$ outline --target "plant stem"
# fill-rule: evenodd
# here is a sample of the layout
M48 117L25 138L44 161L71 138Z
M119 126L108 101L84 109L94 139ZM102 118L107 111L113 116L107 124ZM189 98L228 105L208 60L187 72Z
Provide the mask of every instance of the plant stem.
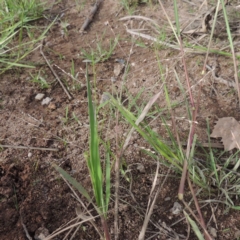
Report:
M106 220L103 215L102 217L101 215L101 220L104 232L105 238L106 240L110 240L111 239L110 236L107 224Z

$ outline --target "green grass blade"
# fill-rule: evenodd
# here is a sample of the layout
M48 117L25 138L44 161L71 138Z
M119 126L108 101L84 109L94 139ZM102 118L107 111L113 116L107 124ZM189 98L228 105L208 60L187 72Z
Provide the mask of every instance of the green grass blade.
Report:
M99 207L101 212L102 212L105 205L103 195L103 181L99 151L99 141L97 127L96 115L93 104L92 100L90 83L88 75L88 70L86 73L87 83L88 105L89 118L90 126L90 137L89 144L90 154L87 160L88 168L89 166L90 175L93 187L95 199L98 207Z
M204 240L204 237L201 233L196 223L194 223L196 222L192 220L188 214L184 211L184 214L191 226L194 232L199 240Z
M110 192L111 182L111 178L110 171L111 173L110 158L110 148L109 143L106 150L107 154L106 155L106 162L105 183L106 186L105 191L106 191L105 196L105 206L104 213L107 213L108 209L108 207L110 199Z
M83 186L72 177L64 170L60 167L55 164L53 164L53 166L66 180L70 183L85 197L86 197L87 200L91 203L92 201L88 193Z
M176 24L177 36L180 36L180 29L179 18L178 13L177 2L178 1L174 0L174 10L175 20Z

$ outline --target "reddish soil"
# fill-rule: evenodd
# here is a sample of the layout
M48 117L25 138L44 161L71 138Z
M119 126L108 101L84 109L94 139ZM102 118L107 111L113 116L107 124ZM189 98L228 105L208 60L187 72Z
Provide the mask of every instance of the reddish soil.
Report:
M49 69L38 49L24 60L39 64L34 70L12 69L2 75L0 82L0 145L26 146L57 149L57 151L35 149L3 148L0 153L0 240L29 239L27 235L34 239L46 230L51 233L64 226L77 217L76 209L80 204L69 187L50 164L56 163L74 177L91 193L91 183L84 155L88 148L89 121L88 116L86 81L85 77L86 67L82 50L89 51L101 43L103 48L108 48L111 40L119 36L119 42L108 60L97 63L94 71L89 64L89 76L93 86L94 73L96 70L96 99L99 104L104 92L111 92L115 96L119 95L123 87L123 100L128 108L138 115L141 106L145 106L152 95L160 91L164 77L172 100L181 104L175 108L177 127L181 140L186 141L189 131L188 115L185 105L180 103L186 99L177 82L174 73L175 69L183 87L186 87L184 70L180 52L166 47L155 46L151 41L132 36L126 32L126 28L148 28L149 24L139 19L119 21L120 18L129 15L115 0L105 0L84 35L79 32L92 4L87 2L82 9L72 0L56 3L51 10L46 11L46 18L35 23L45 27L59 14L64 13L61 19L48 32L43 50L45 55L62 81L68 89L73 99L69 99ZM142 226L156 169L156 162L141 151L141 147L149 148L148 144L135 132L124 155L127 178L121 175L120 188L119 222L120 240L127 240L137 239ZM194 96L199 105L197 132L199 141L208 142L206 118L209 118L211 130L218 118L230 116L240 120L237 93L231 88L219 83L212 83L211 73L207 75L200 89L201 73L205 55L186 54L187 66ZM145 239L186 239L189 227L182 211L175 215L171 212L174 202L178 202L177 194L180 176L172 170L158 197L147 231ZM216 239L222 240L233 239L240 228L240 214L236 210L225 211L226 206L214 203L201 208L208 227L216 229L217 235ZM111 149L114 154L120 149L116 143L116 118L114 110L102 108L99 113L98 119L109 123L99 126L102 139L111 142ZM53 239L100 239L98 233L89 221L81 225L76 233L74 227L66 238L67 230ZM148 17L163 26L167 26L160 6L153 3L152 6L142 4L137 7L135 14ZM108 222L112 239L114 228L114 171L112 171L112 198L109 208ZM122 70L116 78L116 82L111 80L119 64L116 59L121 59L129 64L130 68L124 81ZM161 113L169 124L173 123L166 110L167 103L163 92L156 104L156 109L162 109ZM226 57L220 57L216 60L221 64L221 71L225 76L233 78L233 67L229 68L230 58L226 62ZM167 141L168 136L160 118L154 118L149 124ZM120 144L123 144L130 127L126 122L120 119L118 130ZM32 82L32 77L40 73L51 86L43 90L40 85ZM39 92L52 99L49 106L43 105L34 98ZM159 174L158 187L163 182L167 169L161 164ZM73 62L77 81L72 80L65 72L69 73ZM81 199L94 216L93 207L79 194ZM66 29L61 29L60 21L69 23ZM102 231L100 219L96 217L95 224ZM166 8L171 9L171 1L163 1ZM157 63L158 59L165 71L161 74ZM186 200L191 201L191 195L186 188ZM211 54L208 61L214 61L217 57ZM191 230L189 239L197 239ZM150 27L148 35L155 35ZM145 166L143 171L136 167ZM132 99L142 92L138 98ZM194 210L194 202L190 207ZM184 14L184 8L179 12Z

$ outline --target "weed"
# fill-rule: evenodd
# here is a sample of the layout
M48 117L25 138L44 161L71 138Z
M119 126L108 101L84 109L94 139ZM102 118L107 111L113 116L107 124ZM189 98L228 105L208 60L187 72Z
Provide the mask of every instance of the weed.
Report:
M69 122L69 108L68 105L65 109L65 116L66 117L62 118L63 123L66 124Z
M83 196L85 196L88 201L94 205L101 218L102 223L106 240L110 240L110 237L106 220L108 208L110 197L110 149L108 144L105 144L106 153L105 172L102 168L99 150L99 138L98 134L95 108L93 104L92 99L89 79L88 78L88 72L87 75L87 81L88 101L88 105L90 124L89 152L85 154L92 184L96 205L92 201L88 193L79 182L78 182L62 169L55 165L53 165L59 173L61 173L64 178L75 187L76 187Z
M18 62L21 60L32 51L34 50L34 44L42 39L46 31L45 31L38 37L33 40L28 42L22 43L23 38L23 34L26 30L29 36L33 35L30 30L29 23L42 17L43 12L44 8L42 2L37 0L32 0L28 1L26 0L18 1L10 0L0 1L0 66L0 73L2 73L8 69L14 66L19 67L32 67Z
M103 62L109 59L111 56L118 42L118 37L113 40L111 39L109 44L108 49L105 49L102 44L102 39L98 39L96 46L96 50L93 50L92 47L90 52L83 50L81 51L85 62L91 62L93 65L99 62Z
M34 83L38 84L41 89L47 89L51 86L50 85L42 75L41 71L40 70L36 76L35 74L35 76L30 73L31 79L30 81Z
M123 8L127 11L129 15L132 15L135 11L136 8L138 4L138 0L121 0L121 2L120 2Z
M66 21L61 21L60 24L61 32L62 36L63 36L67 37L68 35L68 29L67 29L69 25L70 27L70 24Z
M81 89L81 84L79 80L78 82L78 76L79 72L75 73L75 67L74 60L72 60L71 65L70 73L71 75L72 81L73 79L72 89L77 91Z

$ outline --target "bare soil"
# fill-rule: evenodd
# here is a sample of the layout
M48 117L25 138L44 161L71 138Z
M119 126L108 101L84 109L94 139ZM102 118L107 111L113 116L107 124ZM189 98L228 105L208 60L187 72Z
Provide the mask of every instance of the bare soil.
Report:
M28 234L34 240L44 229L52 233L76 217L76 209L79 204L70 188L52 167L50 163L56 163L73 176L91 193L91 183L84 155L88 148L88 115L86 81L85 77L86 67L82 50L89 51L101 43L103 48L108 48L110 41L119 36L119 42L110 58L106 61L97 63L94 71L89 63L89 75L93 86L93 77L96 70L96 100L99 104L104 92L109 92L116 96L120 94L123 85L123 100L126 104L134 102L130 108L135 113L148 102L151 96L161 90L164 76L172 100L179 103L175 108L175 114L178 132L182 141L186 141L189 131L188 113L183 102L187 96L182 93L175 76L175 70L183 86L186 90L185 75L180 52L167 47L155 46L152 41L132 36L126 32L126 28L149 28L148 35L154 35L154 31L149 24L140 19L118 20L129 14L114 0L105 0L84 34L79 32L92 4L88 1L81 10L76 2L70 0L57 3L45 13L48 18L36 22L37 25L46 26L58 15L64 14L48 32L43 50L46 57L71 94L73 99L69 100L50 70L38 49L24 60L39 64L34 70L14 69L2 74L0 82L0 141L1 145L26 146L57 149L57 151L30 149L3 148L0 153L0 240L29 239ZM119 224L120 240L127 240L137 239L142 226L156 169L156 162L141 151L142 147L149 148L148 144L135 132L124 155L124 159L127 177L121 176L120 191ZM187 53L186 57L190 80L194 95L199 107L197 119L197 133L199 141L208 142L206 119L209 119L211 130L218 118L230 116L240 120L237 92L232 88L214 81L211 74L201 75L205 55ZM171 212L174 203L178 201L177 194L180 175L172 171L158 198L147 230L146 239L186 239L189 231L189 227L182 211L175 215ZM240 228L240 212L231 210L227 211L224 205L212 203L202 207L202 211L207 224L216 230L216 239L222 240L233 239ZM116 154L120 147L116 143L116 119L115 112L103 108L99 113L99 120L109 123L99 126L102 139L110 141L112 152ZM53 239L100 239L98 233L90 222L85 222L74 234L75 228L64 238L68 230ZM159 5L154 3L153 5L139 4L135 14L151 18L161 26L167 27L167 22ZM210 53L209 62L217 60L221 67L220 74L233 79L234 73L230 58L216 56ZM165 140L169 139L161 118L155 118L149 123ZM171 126L172 122L166 111L167 105L163 92L156 104L157 109L163 109L161 114ZM120 145L124 142L130 127L126 122L120 119L118 130ZM118 59L123 60L130 65L127 77L123 79L123 71L117 76L113 76L119 64ZM46 90L30 80L40 72L50 85ZM114 195L112 196L108 221L110 232L113 238L114 206ZM35 97L39 92L52 99L49 105L42 105ZM190 7L187 1L181 1L180 18L184 19L190 11L185 11ZM167 171L166 167L160 166L158 185L162 183ZM67 75L70 71L73 61L78 81L75 81ZM172 1L162 1L173 17ZM93 215L96 215L85 199L79 195ZM96 218L95 223L101 232L101 220ZM191 201L191 195L186 188L186 200ZM166 71L161 75L158 60ZM64 30L61 26L61 21L69 24ZM197 239L191 230L189 239ZM114 171L113 169L112 192L114 194ZM133 100L141 92L141 96ZM141 171L139 165L145 167ZM195 209L192 202L190 208ZM235 198L236 206L239 201Z

